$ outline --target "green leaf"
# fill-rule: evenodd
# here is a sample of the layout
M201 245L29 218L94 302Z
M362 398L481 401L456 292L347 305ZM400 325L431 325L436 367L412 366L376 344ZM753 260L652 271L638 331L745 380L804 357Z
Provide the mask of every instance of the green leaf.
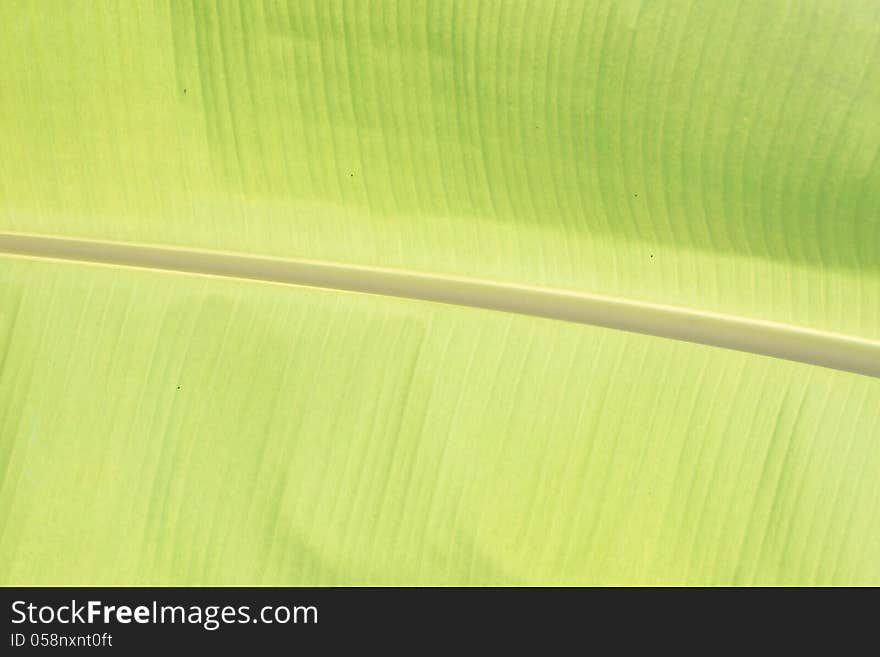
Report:
M842 368L874 373L880 351L880 9L869 0L712 2L74 2L46 4L9 0L0 9L0 371L0 584L880 584L880 379L816 366L830 358L800 354L798 362L648 335L539 317L421 300L406 287L375 294L230 278L229 272L177 265L137 269L112 259L130 243L147 244L194 263L205 252L394 270L395 274L608 297L641 307L681 308L690 317L721 317L733 334L711 343L752 348L738 338L741 327L818 337L818 345L856 344L865 364ZM8 247L21 235L91 241L107 254L74 262ZM687 318L664 334L685 338Z

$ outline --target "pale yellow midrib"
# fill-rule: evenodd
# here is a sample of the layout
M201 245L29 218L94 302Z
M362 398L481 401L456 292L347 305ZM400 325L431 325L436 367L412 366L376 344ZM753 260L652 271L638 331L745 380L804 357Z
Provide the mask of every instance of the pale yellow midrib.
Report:
M801 362L880 378L880 341L781 323L619 297L422 272L302 259L290 259L194 249L24 234L0 233L0 253L14 256L74 261L100 265L124 266L201 275L228 277L397 297L502 311L605 327L726 348Z

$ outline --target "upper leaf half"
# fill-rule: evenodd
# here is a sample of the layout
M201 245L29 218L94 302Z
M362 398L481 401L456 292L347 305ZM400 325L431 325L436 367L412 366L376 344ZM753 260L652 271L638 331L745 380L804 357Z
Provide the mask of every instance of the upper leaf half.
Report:
M874 337L880 333L880 6L869 0L806 3L793 0L700 3L678 2L252 2L3 3L0 7L0 118L0 230L167 244L388 266L582 290L682 305Z

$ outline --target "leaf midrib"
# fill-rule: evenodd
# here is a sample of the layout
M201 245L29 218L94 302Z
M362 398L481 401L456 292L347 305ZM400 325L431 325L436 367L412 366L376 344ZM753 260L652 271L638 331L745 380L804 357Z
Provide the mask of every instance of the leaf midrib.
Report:
M465 306L598 326L731 349L837 369L880 378L880 341L795 325L628 298L417 271L315 260L283 258L217 251L17 233L0 233L0 255L71 261L96 265L142 268L160 271L243 279L279 284L304 286Z

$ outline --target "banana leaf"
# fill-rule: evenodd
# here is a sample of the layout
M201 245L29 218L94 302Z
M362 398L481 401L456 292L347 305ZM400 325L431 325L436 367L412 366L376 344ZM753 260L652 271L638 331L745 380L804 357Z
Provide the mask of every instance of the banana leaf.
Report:
M880 286L880 5L870 0L698 2L535 0L461 2L82 0L60 3L0 2L0 308L0 585L880 584L880 377ZM438 280L440 287L476 281L543 294L601 295L645 312L656 307L685 309L677 328L636 332L616 321L569 322L532 312L501 312L490 303L439 303L401 288L369 292L341 285L311 286L190 266L206 254L232 254L249 262L314 263ZM737 336L743 327L832 350L856 344L845 367L831 356L777 358ZM84 258L10 248L21 237L92 245ZM721 318L725 339L674 340L693 318ZM147 245L185 264L145 267L119 256L128 245Z

